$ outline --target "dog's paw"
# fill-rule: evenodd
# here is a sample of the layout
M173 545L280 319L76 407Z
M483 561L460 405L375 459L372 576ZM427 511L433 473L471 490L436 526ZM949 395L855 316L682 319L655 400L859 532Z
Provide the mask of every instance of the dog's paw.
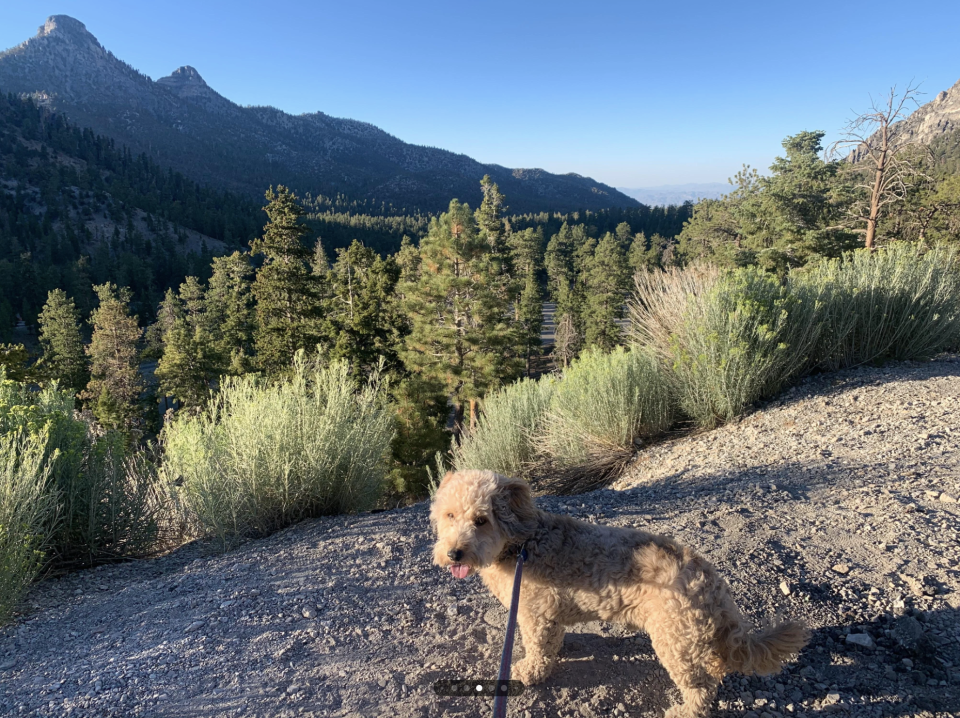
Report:
M516 665L512 673L512 677L522 682L527 686L538 684L547 678L550 673L552 668L552 664L541 660L533 660L525 658Z
M678 704L667 709L664 714L664 718L690 718L689 713L682 704Z

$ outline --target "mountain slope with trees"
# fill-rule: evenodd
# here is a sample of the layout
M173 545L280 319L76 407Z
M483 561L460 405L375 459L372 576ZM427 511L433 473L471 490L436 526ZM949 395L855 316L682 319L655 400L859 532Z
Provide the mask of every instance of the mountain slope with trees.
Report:
M617 206L636 207L638 202L611 187L575 174L555 175L539 169L516 169L482 164L466 156L434 148L410 145L367 123L315 113L293 116L271 107L241 107L223 97L207 85L193 67L183 67L155 82L112 55L75 19L59 14L48 19L35 37L0 55L0 91L30 94L46 105L66 113L73 122L119 141L204 183L258 197L271 185L281 183L298 191L333 196L343 193L357 200L388 205L397 214L444 211L451 196L479 204L478 181L487 174L510 196L515 211L569 211Z

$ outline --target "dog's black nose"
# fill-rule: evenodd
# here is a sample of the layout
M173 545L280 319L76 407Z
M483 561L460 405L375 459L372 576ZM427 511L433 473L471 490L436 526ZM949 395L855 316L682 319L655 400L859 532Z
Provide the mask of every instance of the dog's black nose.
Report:
M463 551L459 549L453 549L447 552L448 557L453 561L458 562L462 559L463 555Z

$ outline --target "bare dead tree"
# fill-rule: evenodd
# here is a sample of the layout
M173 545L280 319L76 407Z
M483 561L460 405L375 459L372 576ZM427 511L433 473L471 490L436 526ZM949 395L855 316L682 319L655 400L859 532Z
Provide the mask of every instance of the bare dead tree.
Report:
M922 149L918 140L897 133L894 125L907 117L918 104L916 98L920 93L917 86L910 85L900 94L894 86L883 101L873 101L869 110L853 118L844 129L841 139L831 145L827 152L829 159L838 159L845 154L852 163L868 165L869 169L857 186L870 200L854 204L854 219L866 222L865 233L864 246L870 249L874 248L878 221L888 205L904 201L912 180L924 176L918 158Z

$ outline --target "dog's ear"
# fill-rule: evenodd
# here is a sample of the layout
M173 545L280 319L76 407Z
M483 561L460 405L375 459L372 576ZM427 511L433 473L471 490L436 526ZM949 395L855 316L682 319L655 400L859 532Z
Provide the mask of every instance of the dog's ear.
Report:
M492 507L495 518L502 531L512 540L522 540L528 537L534 530L537 518L537 512L530 487L527 481L521 479L499 477L497 492L492 496Z
M438 486L438 489L443 487L456 473L451 470L447 472L441 480Z

